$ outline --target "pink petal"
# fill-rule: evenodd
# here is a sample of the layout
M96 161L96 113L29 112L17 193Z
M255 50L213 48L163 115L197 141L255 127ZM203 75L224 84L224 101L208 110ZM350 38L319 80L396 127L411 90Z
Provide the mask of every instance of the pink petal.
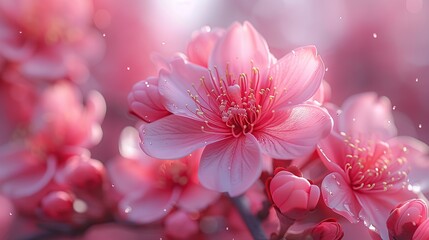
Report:
M162 98L158 90L158 78L152 77L140 82L136 83L133 87L128 97L128 101L129 107L131 112L143 120L143 121L150 122L157 120L170 114L164 107L162 103Z
M349 185L342 176L338 173L334 172L326 176L323 181L321 185L321 190L322 194L325 204L335 212L341 215L350 221L350 222L355 223L359 221L359 211L362 209L354 194L354 192L349 186Z
M220 39L214 48L210 59L209 60L209 69L217 68L221 76L225 76L227 72L232 74L236 77L242 73L251 73L252 67L256 67L261 70L267 69L269 67L270 57L268 46L265 40L254 28L249 22L244 22L244 24L234 23Z
M140 137L142 141L140 145L143 150L149 155L156 158L165 159L176 159L181 158L208 144L219 141L225 138L225 135L204 133L201 128L204 124L204 123L187 118L174 115L170 115L152 123L142 126L140 130Z
M219 38L224 34L224 29L213 29L213 30L206 26L202 28L199 31L194 33L190 42L187 48L187 55L189 56L189 60L194 63L200 65L204 67L208 67L208 61L214 47Z
M119 205L119 209L122 215L127 219L133 222L142 224L146 223L150 223L159 220L168 214L176 202L180 194L180 189L178 188L168 190L156 189L154 188L144 192L133 192L121 201Z
M209 83L210 77L209 72L206 68L187 62L181 58L175 58L170 64L170 71L164 69L161 70L158 84L159 92L164 100L164 106L167 110L176 115L192 118L198 120L199 118L196 113L197 105L190 95L190 93L194 95L198 95L201 104L204 104L207 94L203 88L201 83L201 79L205 79L205 83Z
M22 172L19 173L13 176L7 181L3 183L1 187L1 191L10 197L15 198L19 198L28 196L33 195L45 188L54 176L57 166L56 160L52 157L48 157L46 160L46 165L44 164L29 166L23 166Z
M22 63L21 68L22 73L33 78L38 78L50 80L57 80L58 78L65 77L67 73L65 58L61 53L62 49L49 48L45 48L40 50L34 56L30 58L26 61Z
M142 191L149 187L150 180L149 170L144 168L137 160L134 160L122 158L118 158L110 161L109 162L106 167L109 175L110 181L112 182L114 189L118 190L122 194L127 194L136 191Z
M309 99L314 95L321 85L325 70L324 65L314 46L310 46L293 50L293 51L282 58L273 66L272 66L270 74L274 81L277 89L280 91L275 104L278 106L286 106L292 104L299 104Z
M199 184L189 183L183 191L179 199L178 198L177 206L181 209L191 213L200 211L206 208L220 197L220 193L205 188Z
M332 119L326 110L314 105L299 105L287 110L275 112L266 124L258 127L254 134L264 151L273 158L286 159L290 159L308 154L315 149L317 143L331 131L332 127Z
M397 131L394 122L391 110L391 104L388 98L384 97L379 97L374 93L364 93L362 94L358 94L348 98L342 105L342 112L338 124L339 129L349 135L359 135L359 138L369 138L374 136L382 140L386 140L397 135Z
M360 219L364 221L365 225L370 229L373 228L380 235L382 239L389 239L387 226L386 223L387 220L391 211L400 203L413 198L417 198L417 195L405 189L401 191L391 193L387 192L384 194L356 194L356 198L362 207L359 214Z
M407 161L406 163L410 169L408 176L410 184L414 186L422 192L426 194L429 190L429 183L427 179L429 168L429 146L425 143L411 137L402 136L400 137L396 137L389 140L388 141L393 156L401 157L405 157Z
M202 155L198 173L202 185L210 189L221 192L227 192L232 196L237 196L243 193L259 178L262 167L262 160L261 151L258 143L252 135L248 134L237 138L231 138L218 142L210 144L205 148Z
M333 131L330 135L323 139L318 143L318 148L317 148L320 158L326 167L333 172L343 173L342 166L345 166L346 146L344 142L343 137Z

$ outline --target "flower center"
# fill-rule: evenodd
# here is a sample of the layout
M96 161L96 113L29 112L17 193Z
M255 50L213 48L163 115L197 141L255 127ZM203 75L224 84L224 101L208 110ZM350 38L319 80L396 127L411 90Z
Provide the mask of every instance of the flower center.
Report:
M158 187L163 188L168 188L176 186L185 186L189 181L189 173L188 168L186 164L178 160L166 160L159 166L157 175L158 177Z
M197 91L197 96L188 91L189 96L193 99L197 106L195 113L198 117L204 121L206 125L201 127L202 131L219 134L231 134L235 137L239 137L243 134L252 133L255 129L256 125L266 113L273 113L272 107L277 93L271 77L265 81L261 81L258 68L253 67L250 76L244 73L239 74L238 78L233 78L233 76L227 72L226 76L222 78L217 70L210 72L210 79L200 78L202 90Z
M342 132L341 134L345 137L344 141L347 146L346 162L344 168L352 188L357 191L366 192L381 192L394 190L398 190L407 186L408 180L406 168L406 158L403 156L394 156L388 144L381 141L369 141L364 144L358 139L353 139Z

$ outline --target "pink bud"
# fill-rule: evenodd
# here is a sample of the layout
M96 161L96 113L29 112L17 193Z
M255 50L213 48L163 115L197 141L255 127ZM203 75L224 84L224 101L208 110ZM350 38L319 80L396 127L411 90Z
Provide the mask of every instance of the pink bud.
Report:
M412 239L413 240L425 240L429 239L429 219L427 219L421 223L415 231L413 236Z
M311 232L312 239L315 240L338 240L343 238L344 234L343 230L340 224L334 219L325 219L317 225L315 226Z
M70 194L66 192L62 191L56 191L47 194L41 201L41 207L45 215L50 218L57 220L65 220L69 218L73 212L73 205L74 197Z
M288 171L280 171L268 182L269 194L273 202L279 211L284 215L292 219L299 219L304 217L306 213L316 208L320 194L320 190L317 185L313 185L306 179L295 175Z
M427 217L427 206L422 200L418 199L413 199L402 203L398 205L395 209L391 211L390 215L386 222L390 238L394 239L399 240L411 239L414 233L419 226Z

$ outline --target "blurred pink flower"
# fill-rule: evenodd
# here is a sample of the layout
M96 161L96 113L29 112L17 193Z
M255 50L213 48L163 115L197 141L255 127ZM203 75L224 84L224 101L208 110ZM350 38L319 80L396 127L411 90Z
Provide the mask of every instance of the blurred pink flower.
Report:
M306 179L301 176L294 175L292 172L277 169L275 174L267 183L267 191L276 208L285 216L294 220L304 218L308 212L315 209L320 197L320 190L318 186L312 184Z
M192 239L191 237L198 233L199 229L198 222L191 218L186 212L182 211L178 210L180 211L176 211L167 217L165 221L165 231L167 235L171 236L175 239Z
M50 218L57 221L62 221L69 220L72 215L74 211L73 208L74 196L68 192L60 191L54 191L46 195L41 201L41 207L45 215Z
M79 0L72 3L64 0L44 0L40 1L28 0L5 0L0 3L0 54L8 64L7 71L15 71L31 80L53 81L64 78L79 82L88 78L88 64L99 58L102 52L103 41L100 35L92 27L92 1Z
M390 212L395 206L406 200L416 197L414 193L408 190L408 177L409 167L417 153L409 154L411 149L410 140L396 137L396 131L391 112L391 106L388 98L378 98L374 93L366 93L353 96L344 102L341 111L331 107L332 114L335 122L335 130L326 138L319 143L319 150L321 158L327 168L332 172L325 177L321 186L322 195L327 206L353 223L362 220L369 229L374 230L384 239L388 238L386 222ZM417 148L412 150L418 152ZM406 148L405 143L410 149Z
M129 127L124 129L120 141L120 148L122 156L110 162L107 167L109 175L115 190L119 193L120 197L119 205L120 213L127 220L138 223L148 223L156 221L164 217L175 207L190 213L194 213L204 209L218 198L219 193L207 189L200 185L197 176L197 172L201 151L197 151L192 153L187 156L177 160L161 160L152 158L141 152L137 144L138 140L138 134L136 129Z
M402 240L411 239L414 233L421 223L427 219L427 207L424 201L417 199L413 199L400 204L396 208L392 210L389 217L386 222L390 239Z
M202 147L207 146L202 155L199 173L200 182L208 188L235 196L243 193L254 183L261 173L262 154L281 159L290 159L312 151L319 140L330 132L332 126L331 118L327 112L314 104L306 103L319 89L324 73L324 66L314 47L299 48L277 61L272 56L265 41L248 22L241 25L235 22L217 41L208 59L208 68L189 62L182 58L176 58L170 62L169 69L161 69L158 86L165 108L173 114L141 127L142 148L148 155L163 159L181 158Z

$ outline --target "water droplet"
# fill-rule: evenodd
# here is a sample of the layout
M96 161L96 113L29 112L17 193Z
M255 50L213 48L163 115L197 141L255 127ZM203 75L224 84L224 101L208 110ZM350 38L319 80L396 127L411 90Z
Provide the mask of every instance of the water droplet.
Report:
M402 148L403 152L407 152L407 147L403 146L405 147Z
M377 37L378 37L376 33L372 33L374 34L372 35L375 40Z
M226 227L227 232L229 229L229 227Z
M419 80L417 77L415 80L416 84Z
M336 179L336 176L334 175L331 176L333 177L331 178Z
M11 211L9 214L11 217L13 215Z
M168 211L166 210L168 209L163 209L164 212Z
M106 34L104 33L101 35L104 37L106 37Z
M111 184L111 187L114 188L116 186L113 184Z
M392 110L395 110L396 108L396 106L394 106L393 105Z
M417 126L421 129L422 128L422 124L420 124Z
M132 208L129 206L125 208L124 212L128 214L129 213L132 211Z
M166 45L166 43L164 42L160 43L163 45Z
M338 116L343 112L341 110L337 110L336 113L337 117Z
M390 126L391 122L389 119L387 122Z
M354 122L357 120L354 118L351 120Z
M329 191L329 195L332 196L333 196L333 192L331 191Z
M326 67L325 70L326 73L328 71L328 67Z
M336 183L338 186L342 186L341 185L339 181L336 181Z
M19 31L19 34L22 34L22 31Z
M418 225L416 223L416 222L413 221L412 224L414 226Z
M130 69L130 67L127 67L128 72Z
M296 55L296 53L293 49L292 51L292 54L295 55Z
M342 20L342 16L341 17L340 15L339 20Z

